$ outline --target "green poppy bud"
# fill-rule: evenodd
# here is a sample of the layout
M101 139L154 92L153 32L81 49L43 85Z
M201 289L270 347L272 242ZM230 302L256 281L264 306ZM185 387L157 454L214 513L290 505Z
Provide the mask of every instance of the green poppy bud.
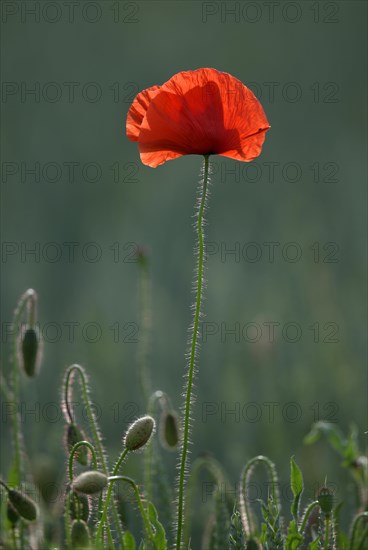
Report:
M77 550L81 548L90 548L90 536L88 527L85 521L81 520L74 520L72 524L71 531L71 541L73 550Z
M124 443L126 448L130 451L134 451L139 449L145 446L148 442L154 430L155 426L155 422L152 417L147 415L140 418L130 425L125 436Z
M163 411L161 415L159 425L160 427L159 431L160 441L163 447L170 450L174 450L177 448L180 441L180 423L179 418L175 411Z
M29 521L33 521L37 519L38 512L36 503L30 498L28 496L17 490L9 489L8 494L9 501L14 508L17 513L23 518Z
M38 372L40 364L41 347L40 344L38 331L36 329L28 327L23 333L21 337L21 361L23 369L26 375L30 377L34 377Z
M101 472L94 470L90 471L84 472L74 479L72 485L72 489L79 492L89 495L93 494L98 493L104 489L108 482L107 476Z
M327 515L331 513L333 508L334 503L334 499L333 492L325 486L320 489L320 490L317 498L321 509L324 514Z
M86 438L83 432L77 425L73 424L68 424L66 427L66 446L69 453L75 445L81 441L85 441ZM74 455L76 459L81 465L86 466L88 463L88 448L85 446L80 446Z

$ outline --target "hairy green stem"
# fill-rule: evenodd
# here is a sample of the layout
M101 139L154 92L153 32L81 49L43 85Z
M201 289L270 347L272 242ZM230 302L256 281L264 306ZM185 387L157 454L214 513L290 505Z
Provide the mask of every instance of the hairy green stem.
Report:
M18 406L19 394L19 367L17 353L17 342L19 333L19 329L18 325L26 307L29 303L31 304L30 308L32 312L32 317L34 321L35 303L38 297L33 289L29 289L21 296L14 314L12 328L11 366L12 376L12 396L16 410ZM21 426L19 413L17 409L15 414L12 414L14 438L14 479L15 485L20 485L22 474L22 464L21 455L22 437Z
M184 508L185 504L184 499L188 449L189 445L190 423L190 418L192 399L193 383L195 371L195 361L197 346L200 315L202 299L203 287L204 249L204 241L203 228L204 222L203 217L205 208L208 185L209 165L209 155L204 156L203 181L201 185L200 201L198 211L196 227L198 238L197 282L196 289L196 297L193 327L190 348L190 352L186 393L184 423L182 450L179 474L177 521L176 546L177 550L181 550L184 516Z
M71 376L75 371L79 374L81 383L82 395L86 409L88 421L99 457L99 458L104 475L108 475L108 469L102 444L95 416L92 410L88 394L86 376L83 368L79 364L74 364L68 368L65 383L65 392L66 408L70 411L68 400L69 396L69 388Z
M126 476L113 476L109 478L110 484L110 488L113 482L118 481L123 481L131 485L133 489L137 502L139 510L141 514L143 522L149 538L155 550L157 546L154 539L154 534L148 517L141 498L139 492L138 488L134 480Z
M88 422L90 427L95 445L103 473L108 477L109 473L108 464L105 455L96 419L91 406L88 393L86 375L84 370L79 364L73 364L67 370L65 382L65 405L69 418L72 418L72 413L69 406L69 386L72 375L74 371L78 373L80 378L83 399L86 410ZM115 501L113 501L112 507L114 519L116 526L120 545L124 548L123 535L120 520ZM110 541L112 540L110 526L107 524L107 533Z
M103 532L104 525L107 519L107 515L110 501L113 489L113 483L110 483L108 489L107 495L105 501L104 506L99 524L96 534L96 543L98 542ZM113 470L112 476L117 476L121 465L129 451L126 447L121 454Z
M147 501L153 501L152 476L153 442L145 448L144 459L144 480L145 492L147 497ZM162 403L166 403L168 408L171 408L171 402L169 396L164 392L160 390L156 390L150 397L148 401L148 407L147 411L150 416L154 417L154 412L156 403L160 403L162 409L163 407Z
M64 515L65 523L65 536L67 545L67 549L72 548L71 535L71 520L69 511L70 509L70 493L69 491L66 495L65 502L65 511Z
M305 531L308 519L309 519L310 515L314 509L314 508L319 506L319 504L318 500L316 500L309 504L304 513L300 527L299 531L303 536L305 533Z
M216 482L216 490L219 491L226 485L227 480L226 480L220 464L216 460L211 457L200 457L195 460L194 459L187 484L186 497L185 518L183 530L183 548L189 548L190 536L191 518L193 511L192 503L197 484L198 475L201 469L205 467Z
M74 476L73 475L73 463L75 454L80 447L83 446L88 447L90 450L92 455L93 465L94 469L97 470L97 459L95 450L92 444L87 441L78 441L73 447L69 455L68 464L69 480L72 481Z
M330 532L330 520L331 522L330 514L325 514L325 523L324 542L324 550L328 550L329 546Z
M8 492L10 489L4 481L0 479L0 485L4 487L4 489Z
M148 359L150 348L150 340L152 323L151 300L151 284L149 270L149 259L142 248L138 254L139 280L138 284L139 304L140 337L138 343L137 354L138 372L139 382L144 400L146 405L152 390L151 378L148 366Z

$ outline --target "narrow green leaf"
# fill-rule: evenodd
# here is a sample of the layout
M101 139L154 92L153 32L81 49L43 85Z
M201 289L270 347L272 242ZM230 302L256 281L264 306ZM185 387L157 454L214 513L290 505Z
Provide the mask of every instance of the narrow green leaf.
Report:
M291 457L290 465L291 467L290 479L291 483L291 488L294 496L294 500L291 507L291 511L294 518L297 523L298 519L298 516L300 500L304 488L302 472L301 471L295 462L293 457Z
M294 497L301 494L304 488L302 472L301 471L295 462L293 456L291 459L291 486L293 493Z
M149 502L148 505L148 516L150 521L153 525L157 522L158 516L156 509L152 502Z
M167 543L165 531L163 526L158 519L157 511L155 507L151 501L148 504L148 511L147 509L149 519L154 529L155 533L154 537L155 543L155 547L159 550L167 550Z

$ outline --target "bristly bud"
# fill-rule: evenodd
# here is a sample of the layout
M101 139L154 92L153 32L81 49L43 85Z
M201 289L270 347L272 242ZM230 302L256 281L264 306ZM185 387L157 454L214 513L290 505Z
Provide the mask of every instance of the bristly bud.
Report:
M25 324L20 331L17 344L17 351L20 365L27 376L34 377L38 372L41 363L42 347L39 330L36 326L37 314L37 293L32 289L28 289L21 297L16 310L15 315L19 318L26 307L27 311Z
M138 419L133 423L129 427L125 436L124 441L125 447L130 451L134 451L143 448L148 442L153 432L155 427L155 421L151 416L147 415Z
M333 493L328 487L324 486L319 490L318 497L317 497L320 507L322 511L325 515L329 515L332 512L334 503L334 497Z
M81 548L90 548L90 536L88 527L84 520L74 520L72 524L71 531L71 541L73 550L77 550Z
M22 331L20 339L20 348L19 352L21 365L23 370L28 377L33 377L38 374L41 362L42 349L39 332L36 327L32 328L28 326Z
M89 501L87 496L83 494L78 494L75 492L71 492L70 497L69 505L69 509L70 515L72 520L77 519L84 520L82 521L87 521L89 516Z
M29 521L35 521L37 518L38 512L36 503L29 497L21 492L13 489L8 489L8 495L9 501L17 513L23 518Z
M180 421L178 416L175 411L163 411L160 417L159 428L159 436L161 444L163 447L169 450L176 450L180 442Z
M68 424L66 427L66 434L65 439L67 450L70 453L75 445L80 442L87 440L83 432L77 425L73 424ZM88 449L85 445L81 445L78 449L75 454L75 458L81 465L86 466L88 463L88 458L89 456Z
M108 482L107 476L101 472L94 470L90 471L84 472L74 479L72 483L72 489L78 492L80 492L88 495L92 495L100 492L104 489Z

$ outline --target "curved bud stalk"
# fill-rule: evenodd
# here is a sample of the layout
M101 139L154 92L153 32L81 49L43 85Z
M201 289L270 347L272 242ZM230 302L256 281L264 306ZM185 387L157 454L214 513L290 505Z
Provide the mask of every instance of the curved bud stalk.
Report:
M260 455L248 461L243 469L240 480L239 495L239 499L240 509L244 531L247 538L251 538L255 530L253 523L251 511L249 507L247 496L247 489L254 467L259 464L263 464L267 471L271 484L271 497L274 505L279 510L281 510L278 486L278 478L276 469L274 463L265 456Z
M71 452L75 446L79 443L87 443L86 438L83 432L77 425L73 424L67 424L65 431L65 445L67 452ZM76 456L76 460L83 466L87 466L89 457L88 454L88 445L82 444L84 445L79 446L79 450ZM94 457L95 461L96 459L95 455Z
M71 449L68 461L69 480L73 482L73 463L75 456L77 460L80 463L79 457L81 453L81 448L86 454L88 449L91 453L93 464L94 469L97 470L97 458L95 450L93 446L87 441L78 441Z
M133 422L127 431L123 441L124 445L124 448L114 467L111 479L117 479L121 466L129 452L133 452L145 446L151 437L155 427L155 423L152 417L148 415L146 415ZM110 482L101 517L96 534L96 543L98 543L102 535L107 518L108 509L113 489L113 483Z
M85 370L80 364L72 364L66 371L64 378L62 394L62 407L67 424L74 424L74 413L70 404L73 403L72 390L76 374L79 378L80 386L88 423L91 432L94 445L89 447L91 451L96 450L95 456L98 466L106 477L109 475L109 470L106 452L102 443L102 438L95 413L89 396L90 392L87 375ZM112 510L118 537L119 544L123 545L123 533L120 519L115 501L112 501ZM107 525L107 534L110 541L112 540L111 530L109 525ZM69 456L69 470L72 462ZM88 447L88 442L80 442ZM77 444L73 448L77 447Z
M191 469L188 479L186 495L186 504L184 525L183 534L183 548L189 548L190 538L191 521L193 508L193 502L197 485L198 477L201 470L205 469L212 477L215 483L214 494L219 494L228 483L221 465L212 456L198 457L193 463ZM229 493L225 490L225 496L229 498ZM230 509L232 509L234 503L230 501Z
M139 490L134 480L126 476L118 475L120 476L111 476L109 479L110 484L109 489L110 489L115 481L122 481L128 483L132 487L143 522L148 538L154 550L160 550L164 547L159 547L156 543L155 534L152 528L150 518L151 520L151 515L149 516L145 509L140 495ZM98 532L95 540L98 542ZM157 520L157 517L154 518ZM154 513L155 516L155 510Z
M318 500L316 500L312 502L306 507L301 519L299 530L304 539L306 536L308 525L308 523L311 517L311 516L315 509L319 508L319 504Z

